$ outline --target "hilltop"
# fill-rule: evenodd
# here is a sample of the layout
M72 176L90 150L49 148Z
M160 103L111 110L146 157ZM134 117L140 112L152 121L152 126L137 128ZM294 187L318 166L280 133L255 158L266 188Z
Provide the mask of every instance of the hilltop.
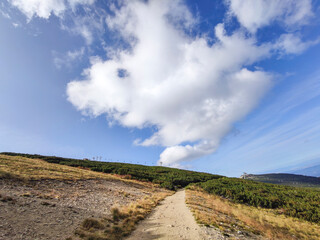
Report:
M259 181L260 182L277 184L284 185L299 187L320 187L320 178L316 177L307 176L294 174L284 173L272 173L268 174L245 174L241 176L241 178L249 180Z

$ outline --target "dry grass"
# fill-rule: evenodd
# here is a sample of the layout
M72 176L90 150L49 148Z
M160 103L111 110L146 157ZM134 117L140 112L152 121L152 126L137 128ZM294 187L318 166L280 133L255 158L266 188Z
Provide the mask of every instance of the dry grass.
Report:
M111 213L111 217L102 219L86 219L81 226L76 232L77 235L84 239L91 240L119 240L128 235L134 230L137 223L145 218L158 204L162 200L166 197L173 194L173 191L164 190L161 192L156 192L152 195L144 198L136 203L132 203L128 206L120 208L116 207L112 208Z
M112 179L117 177L107 174L92 171L73 167L55 164L49 163L39 159L32 159L18 156L14 156L0 155L0 178L13 177L20 179L33 180L47 179L66 180L103 179Z
M39 159L34 159L18 156L0 155L0 179L7 178L7 179L30 180L41 180L45 179L64 180L84 180L95 179L116 180L128 183L139 187L148 188L147 192L153 191L159 187L159 185L148 182L144 182L128 178L127 176L123 176L117 175L98 172L87 169L68 166L59 164L49 163L43 160ZM130 195L127 193L122 193L126 198Z
M260 234L269 239L309 239L320 239L320 227L319 225L289 217L280 214L281 211L263 209L234 203L215 195L208 194L198 189L190 189L186 191L186 201L194 213L196 220L200 223L207 225L212 225L217 227L222 231L227 232L240 230L257 234Z

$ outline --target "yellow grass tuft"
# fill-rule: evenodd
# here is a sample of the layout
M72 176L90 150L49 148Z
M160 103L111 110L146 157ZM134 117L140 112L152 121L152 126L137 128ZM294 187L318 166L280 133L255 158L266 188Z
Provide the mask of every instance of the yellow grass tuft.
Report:
M198 189L194 188L186 191L186 202L191 208L197 221L203 224L216 226L223 231L227 229L234 231L240 229L257 234L260 234L270 239L280 239L287 240L300 239L313 240L320 239L320 226L316 224L279 214L279 211L252 207L241 204L236 204L229 201L218 196L206 193Z

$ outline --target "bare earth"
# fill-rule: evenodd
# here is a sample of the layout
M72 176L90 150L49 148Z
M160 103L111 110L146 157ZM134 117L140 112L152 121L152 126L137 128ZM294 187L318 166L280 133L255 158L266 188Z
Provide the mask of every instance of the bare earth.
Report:
M57 180L42 180L30 181L25 183L20 181L0 179L0 240L64 240L68 237L72 237L72 239L78 239L74 235L74 231L81 223L86 218L94 217L98 218L110 214L110 210L113 205L123 206L136 201L151 194L149 189L145 186L133 183L129 183L118 180L79 180L75 181Z
M166 198L155 210L148 218L141 222L137 228L126 240L137 240L164 239L168 240L187 239L193 240L212 239L226 239L217 231L210 231L210 235L204 228L199 226L196 222L191 212L188 208L185 203L185 190L179 191L173 195Z

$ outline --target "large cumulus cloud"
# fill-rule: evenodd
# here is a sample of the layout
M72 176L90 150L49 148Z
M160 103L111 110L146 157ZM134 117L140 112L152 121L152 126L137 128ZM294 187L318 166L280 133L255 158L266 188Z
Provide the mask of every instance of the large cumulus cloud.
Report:
M159 160L162 164L170 166L180 166L181 162L188 161L215 151L221 140L230 129L233 123L243 117L254 108L260 99L270 86L272 75L263 71L256 71L248 70L245 66L250 65L268 56L272 48L270 44L258 45L253 37L248 37L240 30L227 35L222 23L215 27L216 42L210 46L205 36L192 36L186 33L197 22L185 5L178 1L128 1L119 8L114 8L114 15L106 20L109 28L119 35L132 47L128 49L116 51L108 60L95 59L90 68L85 71L85 80L69 82L67 90L69 101L81 111L95 116L103 114L107 114L110 120L117 122L124 126L142 128L148 126L156 126L158 130L151 137L135 142L144 146L159 145L167 147L161 155Z

